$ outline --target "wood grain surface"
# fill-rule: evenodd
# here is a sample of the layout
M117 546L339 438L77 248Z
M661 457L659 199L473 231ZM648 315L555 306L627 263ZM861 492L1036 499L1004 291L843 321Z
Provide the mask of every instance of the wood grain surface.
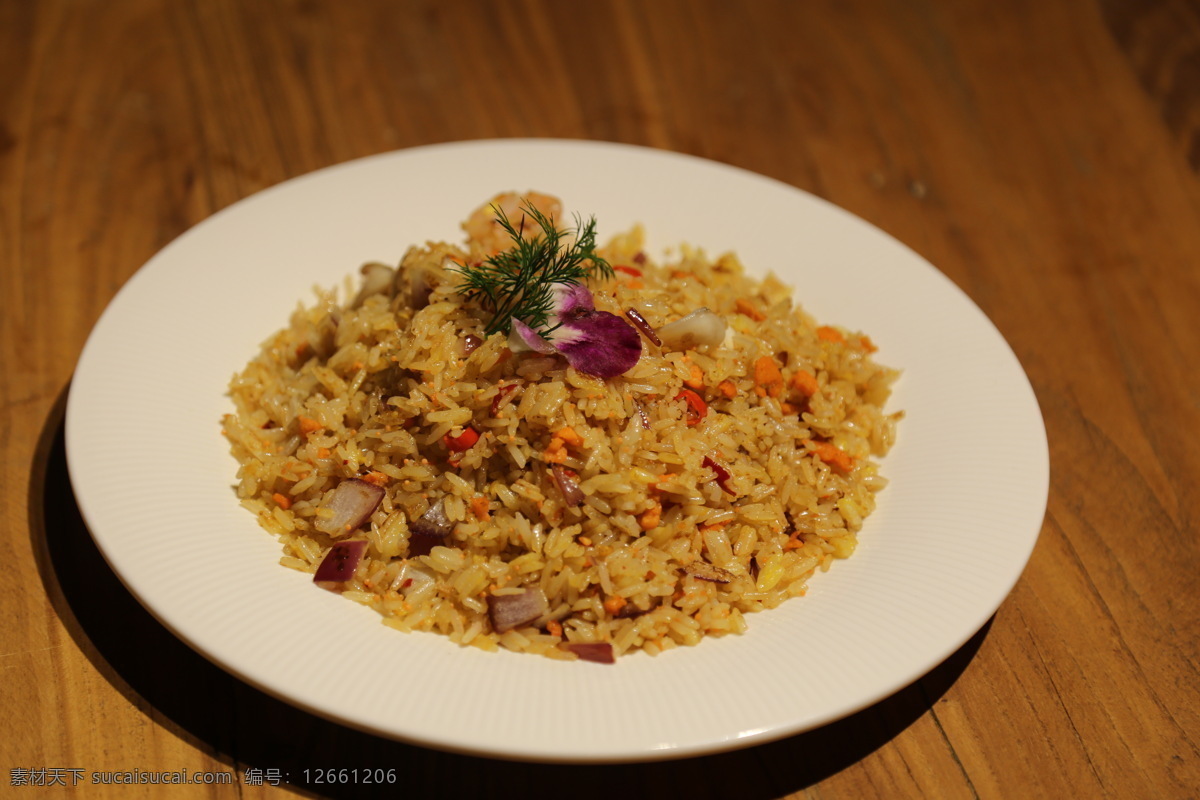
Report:
M292 0L0 0L0 718L0 796L36 797L64 791L19 783L83 780L71 793L89 798L174 797L374 796L367 786L304 783L304 768L397 768L405 797L1033 798L1037 797L1200 798L1200 489L1200 4L1183 0L869 0L366 2ZM1051 494L1039 545L1015 590L984 629L946 663L880 704L816 731L734 753L654 764L603 766L531 765L452 755L374 738L312 717L239 682L179 642L132 599L96 552L76 506L64 463L63 411L72 371L91 327L121 284L173 237L234 201L299 174L359 156L449 140L530 136L612 140L676 150L748 168L822 196L889 232L937 265L993 319L1026 368L1046 419L1052 463ZM90 785L93 771L141 770L236 773L232 785L159 788ZM287 785L254 785L247 768L286 771Z

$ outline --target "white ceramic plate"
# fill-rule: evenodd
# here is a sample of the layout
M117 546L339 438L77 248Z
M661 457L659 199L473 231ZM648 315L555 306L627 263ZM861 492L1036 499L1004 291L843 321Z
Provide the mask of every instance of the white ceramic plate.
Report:
M154 616L193 647L243 680L314 713L368 731L437 748L532 760L611 761L678 757L741 747L817 727L874 703L924 675L979 630L1014 586L1036 542L1048 494L1048 454L1042 419L1029 383L1012 351L981 311L937 270L891 237L828 203L771 179L690 156L614 144L555 140L503 140L438 145L366 158L297 178L241 201L186 232L146 264L117 295L93 331L74 374L65 422L70 474L83 516L111 567ZM460 237L459 221L498 191L528 189L559 195L569 210L597 217L601 239L642 221L654 253L687 241L716 253L735 249L752 271L773 270L798 287L799 301L821 321L867 331L879 347L878 360L904 370L889 408L908 413L882 471L891 479L853 557L812 579L810 595L749 618L749 632L654 656L633 655L608 666L459 648L440 635L399 633L382 625L375 612L313 587L308 576L278 566L279 546L234 499L234 461L219 430L227 383L315 286L335 286L367 260L397 261L409 244Z

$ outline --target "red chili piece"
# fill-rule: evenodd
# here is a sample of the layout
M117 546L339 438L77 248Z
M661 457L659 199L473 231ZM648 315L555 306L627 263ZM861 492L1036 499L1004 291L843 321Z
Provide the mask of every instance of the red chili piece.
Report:
M470 427L466 427L460 436L456 437L451 437L448 433L443 437L443 441L449 450L456 452L464 452L470 449L479 439L479 433Z
M683 389L674 399L683 399L687 405L687 426L697 426L706 415L707 411L707 404L696 392L690 389Z
M731 475L729 471L709 456L705 456L702 463L711 469L716 473L716 482L721 489L727 493L733 495L737 493L728 485Z
M518 384L512 383L499 388L491 403L491 414L493 417L497 416L502 402L506 396L518 388Z

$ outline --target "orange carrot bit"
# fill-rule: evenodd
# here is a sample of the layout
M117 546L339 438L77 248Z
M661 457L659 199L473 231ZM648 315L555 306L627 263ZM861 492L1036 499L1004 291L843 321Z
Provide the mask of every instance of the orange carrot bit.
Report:
M660 524L662 515L662 507L661 503L656 501L654 505L642 512L639 518L639 525L643 531L649 531L655 528Z
M593 542L590 538L586 536L581 535L576 537L578 543L583 546L588 547L592 546Z
M699 278L694 272L677 270L671 272L671 277L674 279L680 279Z
M731 399L735 397L737 393L736 385L730 380L727 379L720 382L717 387L717 390L720 394L728 399Z
M687 406L686 413L686 424L690 427L698 425L707 413L707 403L695 392L689 389L682 389L675 399L684 399Z
M642 271L636 268L625 265L614 265L613 269L617 271L623 272L636 278L640 278L643 274Z
M317 453L317 458L324 459L330 457L331 452L328 448L324 447L319 447Z
M685 385L696 391L701 391L704 387L704 375L700 367L694 364L689 364L689 375L688 379L684 381Z
M813 374L805 370L801 369L796 372L791 378L790 382L793 388L794 388L809 398L818 392L819 386L817 379Z
M755 392L761 397L765 396L778 397L782 390L783 380L782 375L775 359L769 356L762 356L755 360L753 368L754 372Z
M802 548L805 543L801 540L799 531L795 531L790 534L788 539L783 546L783 550L786 551Z
M463 433L456 437L451 437L448 433L441 438L443 442L450 451L461 453L467 451L477 443L480 437L479 433L470 426L464 428Z
M629 289L638 290L645 288L645 284L641 280L637 279L631 279L625 284Z
M555 620L551 620L546 623L546 631L552 636L559 638L563 637L563 629L561 624Z
M567 445L577 447L583 444L583 439L571 426L564 426L553 434L549 443L543 452L543 460L549 463L560 464L564 463L567 457Z
M861 348L868 353L873 353L879 349L867 335L861 335L859 338Z
M555 435L542 453L542 460L548 463L556 464L560 464L564 463L567 457L566 445L564 440Z
M611 595L604 600L603 607L609 614L614 615L618 614L627 604L627 600L623 597L619 595Z
M790 402L785 401L780 404L782 413L786 415L794 415L799 414L801 410L800 407Z
M583 438L569 426L565 426L555 432L554 436L562 440L567 444L573 447L580 447L583 443Z
M806 440L812 447L814 452L822 461L843 472L849 472L853 469L854 460L849 454L829 442L810 440Z
M480 520L486 520L490 519L489 502L485 496L477 495L470 500L470 507L473 514Z
M297 417L298 427L303 434L307 434L322 430L323 425L314 419L302 415Z
M823 341L835 343L845 343L845 336L838 330L830 326L819 326L816 331L818 338Z
M272 498L277 505L284 510L288 510L291 506L291 500L287 497L279 493L273 493Z
M386 474L378 471L373 471L359 478L364 481L380 487L385 487L388 483L390 479Z
M755 305L745 298L740 298L735 301L735 307L736 311L756 321L762 321L766 319L766 315L758 309Z

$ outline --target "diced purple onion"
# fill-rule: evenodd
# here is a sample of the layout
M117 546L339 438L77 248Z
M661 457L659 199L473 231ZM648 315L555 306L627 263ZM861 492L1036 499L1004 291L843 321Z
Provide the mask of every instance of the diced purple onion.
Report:
M368 542L364 540L350 540L336 543L325 556L314 575L314 583L324 588L337 591L342 583L352 578L368 546Z
M574 653L582 660L590 661L598 663L611 664L615 663L615 655L611 643L603 642L599 643L568 643L564 647Z
M443 545L447 537L453 529L453 525L446 516L444 508L444 501L440 499L434 504L420 517L409 523L408 555L411 557L429 554L433 547Z
M483 344L483 339L473 334L466 334L462 340L462 350L464 356L468 356Z
M487 598L490 619L495 632L500 633L528 624L544 614L548 611L548 601L540 588L528 588L520 593L497 595L491 595Z
M362 266L360 271L363 276L363 282L359 292L353 303L353 307L358 307L370 296L387 290L394 282L395 269L377 262L370 262Z
M375 484L354 477L339 483L329 501L323 507L333 512L331 517L318 517L314 524L317 529L334 537L344 536L362 526L370 517L380 503L385 493L383 488Z
M552 469L552 473L554 481L561 493L566 504L572 507L578 506L584 502L584 494L571 472L559 464L555 464Z
M432 292L432 287L427 269L421 268L409 269L409 284L412 308L418 310L425 308L429 303L429 299Z
M413 557L427 555L431 552L434 547L444 545L445 541L445 537L432 535L416 531L411 531L408 543L408 556Z

